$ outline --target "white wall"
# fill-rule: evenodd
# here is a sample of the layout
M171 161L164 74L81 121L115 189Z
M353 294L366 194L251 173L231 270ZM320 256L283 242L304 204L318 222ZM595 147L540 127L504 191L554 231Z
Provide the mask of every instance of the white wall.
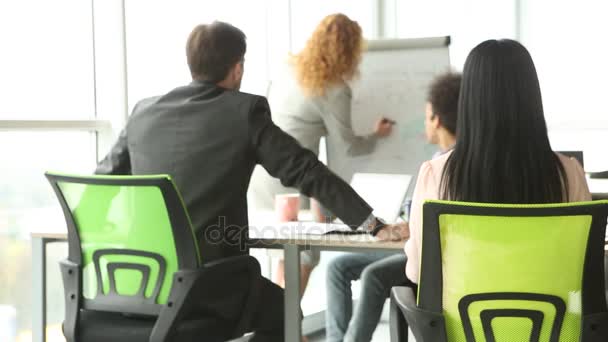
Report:
M535 62L540 81L546 118L548 122L553 148L559 150L585 150L586 170L608 169L608 162L605 157L604 147L608 130L608 106L603 102L608 93L608 47L606 36L608 32L608 23L605 18L608 11L608 2L600 0L556 1L546 0L522 1L521 27L522 41L529 49Z
M347 15L352 19L357 21L362 28L363 36L369 39L377 36L376 13L377 0L359 0L355 1L349 0L291 0L291 22L292 44L292 52L296 53L301 50L314 29L325 16L339 12Z
M451 65L457 70L462 70L464 62L471 49L481 42L487 39L515 38L516 32L516 11L515 0L427 0L422 1L416 0L394 0L396 4L396 9L392 18L388 16L387 20L392 20L396 23L394 35L399 38L439 36L451 35L452 41L450 48Z

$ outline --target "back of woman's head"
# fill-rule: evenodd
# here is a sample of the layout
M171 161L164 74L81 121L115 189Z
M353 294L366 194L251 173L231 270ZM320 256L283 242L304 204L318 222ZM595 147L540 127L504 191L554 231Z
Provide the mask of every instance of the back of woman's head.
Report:
M452 200L503 203L538 203L559 202L567 200L567 182L562 164L556 154L552 152L548 137L537 73L532 58L524 46L513 40L489 40L480 44L471 51L465 63L458 108L457 143L445 166L442 177L442 197Z
M323 95L329 87L352 79L356 75L364 44L361 28L357 22L350 19L345 14L334 14L325 17L317 27L303 49L293 60L297 80L307 95Z

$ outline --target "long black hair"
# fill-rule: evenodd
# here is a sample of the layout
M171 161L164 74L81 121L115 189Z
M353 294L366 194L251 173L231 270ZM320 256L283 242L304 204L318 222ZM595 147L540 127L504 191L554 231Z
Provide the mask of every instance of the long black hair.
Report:
M472 50L465 63L458 108L457 141L453 151L449 157L443 171L440 189L442 198L450 200L492 203L541 203L562 202L568 200L568 186L564 168L556 154L552 151L549 141L536 69L529 53L524 46L513 40L486 40Z

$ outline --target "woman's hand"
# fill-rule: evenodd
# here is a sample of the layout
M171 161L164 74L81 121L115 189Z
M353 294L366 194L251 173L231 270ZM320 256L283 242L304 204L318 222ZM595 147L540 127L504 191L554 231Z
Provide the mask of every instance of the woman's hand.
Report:
M403 223L388 225L383 228L377 233L376 238L381 241L399 241L404 240L409 238L409 225L407 222L403 222Z
M377 136L382 137L386 137L390 135L392 131L392 127L395 123L395 121L390 120L386 118L382 118L377 121L376 122L374 128L374 134Z

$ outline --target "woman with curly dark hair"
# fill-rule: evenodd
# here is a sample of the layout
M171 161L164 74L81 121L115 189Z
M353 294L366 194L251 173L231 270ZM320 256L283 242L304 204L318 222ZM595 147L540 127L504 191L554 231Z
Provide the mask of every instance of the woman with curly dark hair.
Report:
M302 50L297 54L290 57L288 68L281 73L281 78L274 81L270 90L269 99L275 124L292 136L303 146L318 154L320 139L325 136L335 137L335 141L343 145L346 153L351 156L365 155L373 152L378 138L389 136L392 123L379 117L370 135L358 136L353 131L351 123L351 102L352 94L348 83L356 77L364 46L364 41L360 25L343 14L333 14L324 18L317 27ZM253 174L249 195L252 208L273 209L275 195L283 193L297 192L297 190L285 188L275 179L271 177L262 169L258 167ZM302 292L306 287L310 273L319 261L319 253L303 252L302 257ZM280 285L283 281L283 264L280 262L276 280ZM325 216L332 215L325 212Z

